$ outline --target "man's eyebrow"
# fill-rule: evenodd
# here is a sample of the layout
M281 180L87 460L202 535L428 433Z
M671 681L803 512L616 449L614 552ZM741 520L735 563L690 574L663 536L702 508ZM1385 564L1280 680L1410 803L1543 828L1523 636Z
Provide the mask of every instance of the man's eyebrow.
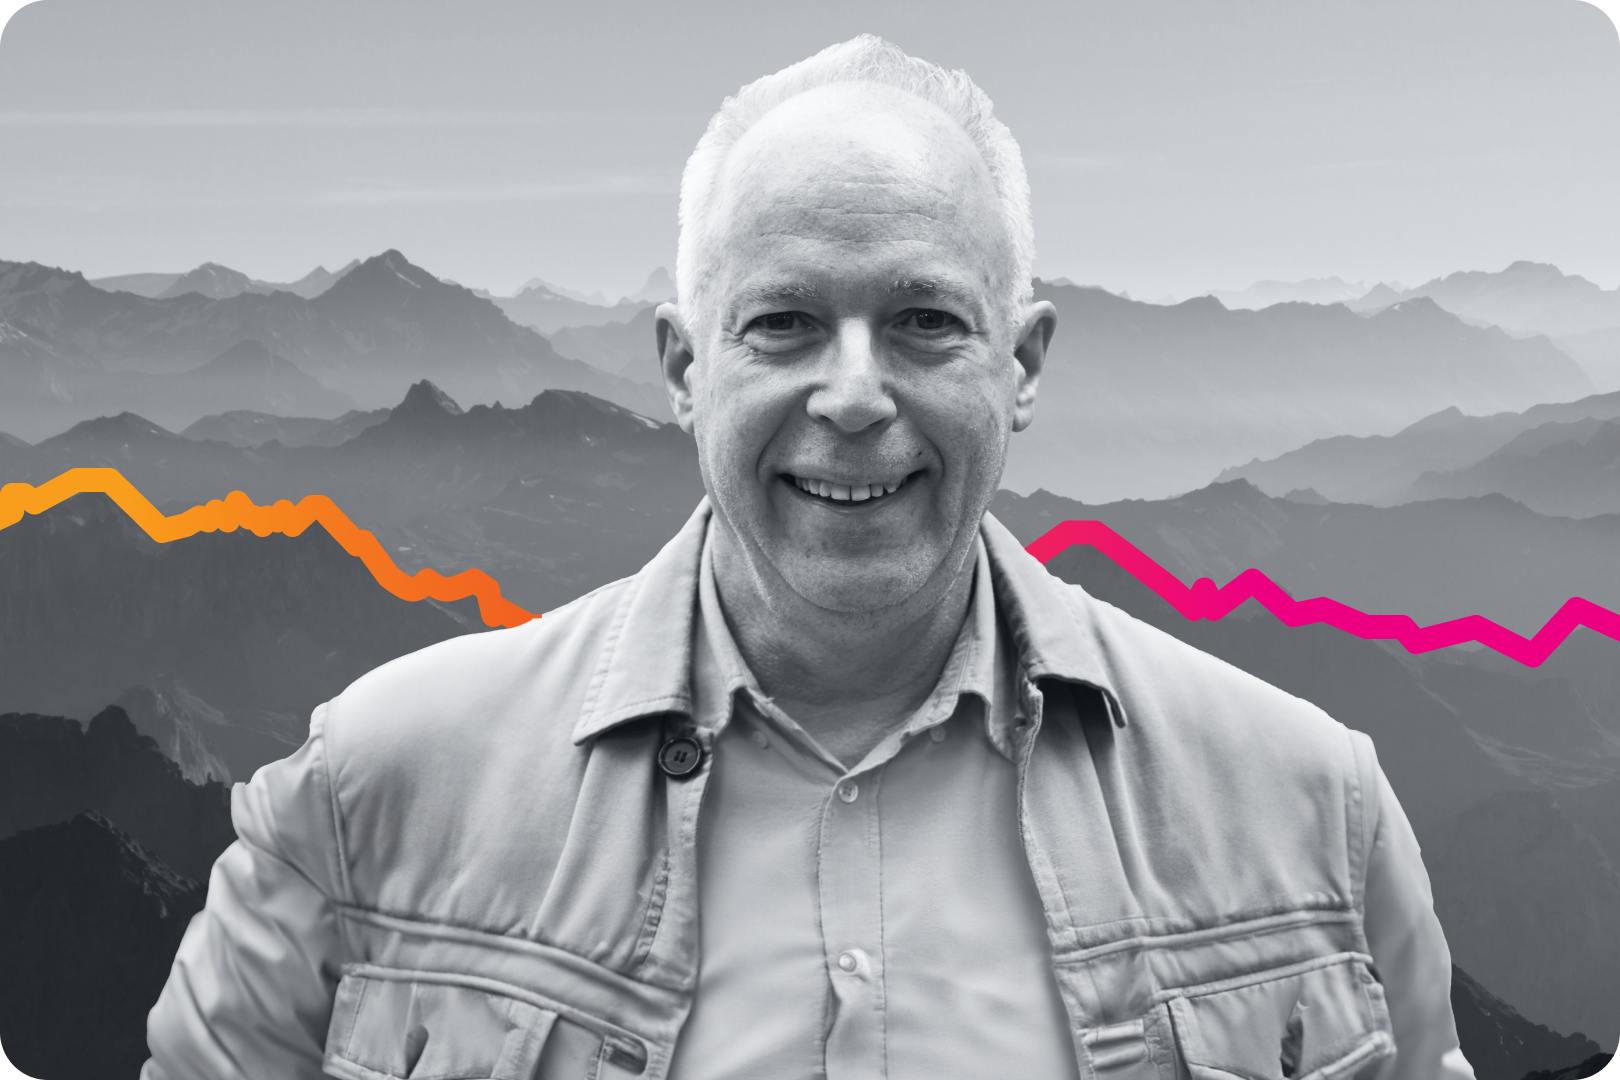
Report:
M974 291L954 282L936 279L898 279L892 285L891 292L897 296L926 300L950 301L976 311L981 307L980 299Z
M821 298L821 292L811 284L793 282L746 286L730 298L729 306L734 310L746 307L766 306L771 307L786 307L815 301Z

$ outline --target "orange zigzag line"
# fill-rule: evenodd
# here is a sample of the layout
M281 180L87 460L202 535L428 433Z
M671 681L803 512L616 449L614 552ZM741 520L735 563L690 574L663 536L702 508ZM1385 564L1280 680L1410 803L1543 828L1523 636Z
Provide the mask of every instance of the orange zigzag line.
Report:
M172 516L165 516L115 468L74 468L37 487L20 482L0 486L0 530L16 523L26 514L41 513L77 494L96 491L107 495L155 541L166 542L186 538L201 532L230 532L242 527L261 537L275 533L296 536L317 522L350 554L360 559L382 587L402 599L452 601L475 596L484 622L491 626L514 627L540 617L503 598L498 583L483 571L470 568L447 578L431 568L409 575L399 569L373 534L356 526L327 496L311 495L294 504L286 499L261 507L240 490Z

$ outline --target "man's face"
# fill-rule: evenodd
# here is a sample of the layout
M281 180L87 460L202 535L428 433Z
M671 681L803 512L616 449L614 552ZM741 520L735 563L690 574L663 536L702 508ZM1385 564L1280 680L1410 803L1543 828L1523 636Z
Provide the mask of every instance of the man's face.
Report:
M839 86L800 96L775 109L740 140L727 160L713 204L702 312L659 311L680 333L661 325L666 370L679 419L696 438L706 485L720 519L762 585L784 585L817 607L842 612L870 611L928 597L956 578L1001 475L1009 434L1028 424L1040 361L1055 318L1048 305L1035 305L1009 326L1007 241L991 179L972 142L944 112L911 96L875 87ZM669 361L684 345L693 359Z

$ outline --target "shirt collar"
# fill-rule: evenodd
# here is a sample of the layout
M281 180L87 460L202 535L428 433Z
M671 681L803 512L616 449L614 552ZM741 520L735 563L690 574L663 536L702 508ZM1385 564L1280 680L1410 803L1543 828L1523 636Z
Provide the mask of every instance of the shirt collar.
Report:
M579 743L630 720L657 714L693 715L692 667L694 627L706 534L713 511L706 496L676 536L628 582L614 612L600 662L593 674L572 738ZM992 515L985 513L980 529L979 580L987 569L995 604L982 604L992 622L998 613L1012 637L1021 670L1020 703L1035 683L1050 679L1098 689L1112 718L1123 727L1125 720L1114 686L1099 655L1090 608L1092 601L1077 589L1058 589L1048 573ZM975 652L981 654L962 666L960 692L975 692L990 702L994 667L993 632ZM721 668L728 683L740 672Z

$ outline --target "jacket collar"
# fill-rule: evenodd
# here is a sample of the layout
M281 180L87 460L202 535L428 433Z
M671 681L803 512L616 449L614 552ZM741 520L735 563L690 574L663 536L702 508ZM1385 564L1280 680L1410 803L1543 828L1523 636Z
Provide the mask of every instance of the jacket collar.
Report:
M706 496L676 536L626 584L572 737L577 744L628 721L657 714L692 714L691 670L694 620L703 545L712 509ZM1061 587L997 519L986 512L980 530L988 556L997 606L1013 637L1024 676L1030 683L1053 680L1099 690L1110 714L1121 727L1126 722L1117 694L1099 655L1089 603L1082 592ZM1072 592L1079 605L1064 594Z

